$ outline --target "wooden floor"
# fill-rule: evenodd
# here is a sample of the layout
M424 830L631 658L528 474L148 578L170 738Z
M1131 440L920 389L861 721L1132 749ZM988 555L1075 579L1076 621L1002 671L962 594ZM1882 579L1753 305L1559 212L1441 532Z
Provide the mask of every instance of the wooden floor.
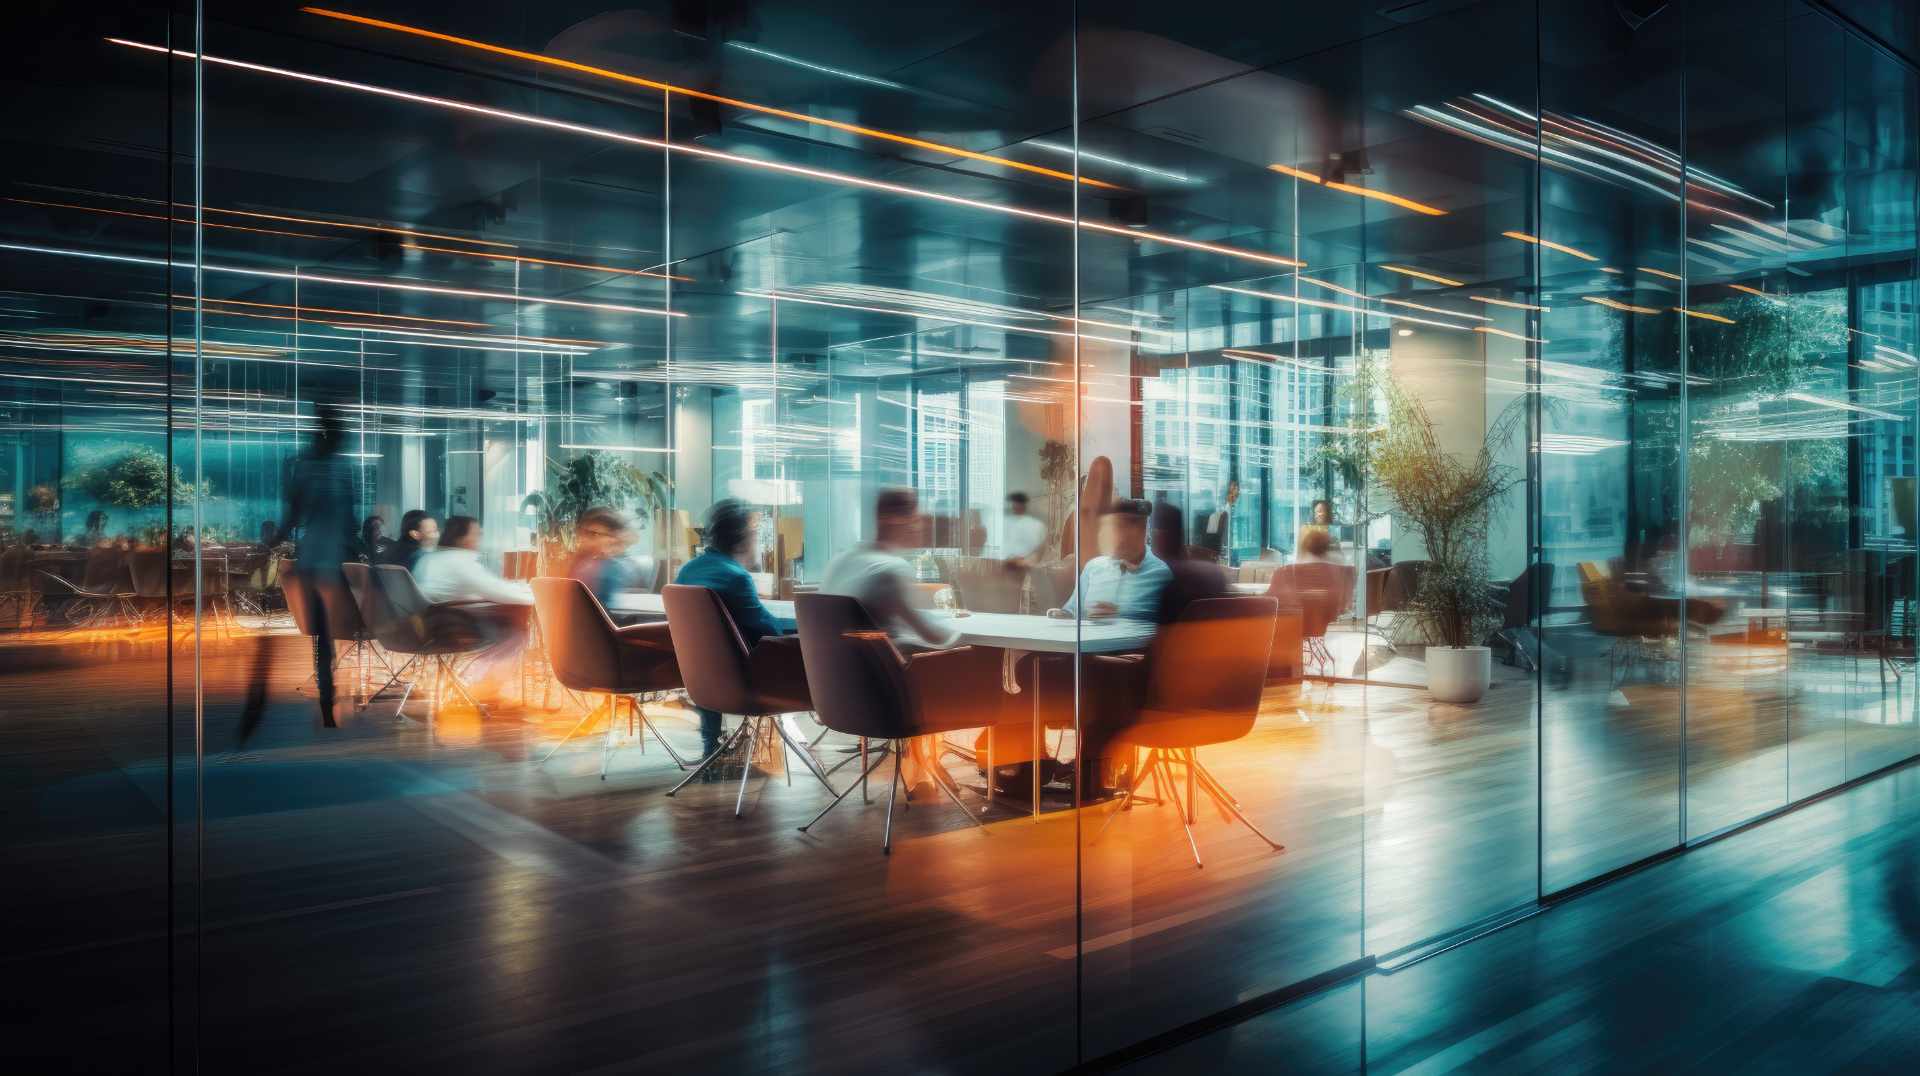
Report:
M577 720L577 710L444 713L433 731L379 703L340 730L321 730L299 687L309 669L297 637L274 638L274 703L263 731L241 751L232 742L255 641L211 642L205 654L205 767L177 766L171 790L183 823L203 804L205 825L166 832L167 663L160 640L0 644L0 759L10 885L0 903L12 924L6 1012L15 1048L43 1059L93 1058L101 1068L157 1067L168 1048L164 983L170 944L182 975L173 1008L175 1049L197 1043L206 1070L281 1070L658 1071L676 1062L719 1071L1055 1071L1367 954L1385 954L1673 845L1675 841L1763 811L1915 745L1912 701L1845 659L1816 655L1703 655L1686 692L1659 681L1611 689L1603 656L1576 657L1536 706L1537 679L1509 668L1478 707L1432 705L1421 690L1367 683L1271 689L1253 735L1201 756L1286 852L1276 854L1221 813L1203 808L1194 829L1206 867L1197 870L1172 807L1142 804L1093 841L1106 810L1054 811L1035 822L1003 803L983 834L926 789L895 822L893 855L879 854L885 785L866 806L854 795L808 835L796 832L829 798L812 780L756 777L743 819L733 819L734 786L700 785L666 799L680 772L658 747L621 749L603 783L598 734L537 762ZM193 758L191 655L174 662L175 758ZM655 720L686 753L698 742L689 716L665 706ZM1374 679L1404 682L1408 659L1368 653ZM1339 640L1344 673L1362 654L1358 636ZM1690 780L1685 822L1678 795L1683 764ZM169 930L168 855L177 869Z

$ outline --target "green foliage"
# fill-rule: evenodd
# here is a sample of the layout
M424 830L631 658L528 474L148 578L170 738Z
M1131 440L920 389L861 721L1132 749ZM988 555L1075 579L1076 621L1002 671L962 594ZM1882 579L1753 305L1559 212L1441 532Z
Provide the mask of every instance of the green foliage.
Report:
M190 500L196 492L195 487L186 482L178 468L170 466L163 454L149 447L136 447L82 469L68 479L67 486L79 490L102 505L130 509L146 509L166 506L170 495L175 504Z
M1371 475L1398 521L1418 535L1427 549L1429 563L1409 609L1414 620L1426 627L1429 636L1452 648L1476 645L1494 629L1494 601L1486 556L1491 511L1523 477L1498 459L1523 422L1525 397L1516 398L1490 424L1472 456L1452 454L1441 447L1432 421L1420 400L1389 377L1381 382L1387 402L1387 424L1371 447Z
M540 533L545 538L571 545L575 527L581 514L594 507L608 507L649 518L668 503L672 481L659 471L644 471L609 453L588 452L563 461L549 457L549 490L544 494L530 494L523 503L523 511L534 512Z
M1849 348L1844 300L1837 290L1830 294L1752 296L1744 294L1712 304L1709 311L1734 322L1690 325L1688 372L1694 379L1687 406L1694 425L1688 433L1689 543L1694 548L1714 547L1751 538L1764 504L1790 496L1801 519L1822 515L1828 523L1845 516L1845 505L1837 498L1818 496L1820 486L1832 484L1845 469L1845 441L1840 437L1787 441L1732 441L1720 439L1705 420L1802 388L1832 394L1817 383L1839 369L1828 365ZM1641 407L1636 441L1642 450L1676 444L1680 409L1675 403ZM1635 367L1642 369L1671 368L1670 336L1642 332L1634 338L1642 353ZM1618 319L1612 329L1611 351L1622 353L1627 319Z

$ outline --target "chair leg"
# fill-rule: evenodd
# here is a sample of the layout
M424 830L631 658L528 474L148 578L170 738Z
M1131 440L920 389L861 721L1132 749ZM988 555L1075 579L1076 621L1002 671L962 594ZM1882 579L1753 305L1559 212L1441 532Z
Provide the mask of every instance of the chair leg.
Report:
M635 710L639 713L641 726L645 731L650 731L658 742L663 746L678 768L684 772L687 768L687 760L681 756L671 743L657 728L646 715L640 703L636 701L634 705Z
M740 726L724 738L718 747L703 760L699 764L696 768L664 795L670 797L692 782L727 755L737 744L740 738L751 725L751 720L743 720Z
M1102 837L1113 821L1121 812L1128 809L1137 792L1147 778L1160 764L1160 753L1157 748L1149 751L1147 760L1132 777L1121 798L1108 813L1108 817L1089 843L1090 847Z
M891 830L893 818L893 811L900 781L901 762L898 741L890 741L889 751L894 755L894 764L888 799L888 806L883 834L883 854L890 855L891 837Z
M614 751L618 719L618 701L620 696L608 695L609 710L606 733L603 745L603 753L600 777L602 781L606 780L611 758ZM629 697L629 704L638 707Z
M1181 823L1197 868L1204 867L1197 845L1197 841L1192 826L1192 803L1194 776L1189 766L1187 800L1183 803L1180 796L1177 782L1169 775L1167 782L1168 790L1180 815Z
M838 793L834 799L808 822L798 828L800 832L805 832L820 820L850 794L854 788L859 786L862 781L850 782L847 788ZM879 756L873 759L872 763L867 768L867 773L878 766L887 758L884 749ZM864 780L865 773L861 776Z
M760 726L767 718L761 717L747 718L753 729L748 739L748 753L742 764L742 774L736 802L735 819L742 817L744 809L744 798L748 783L753 771L755 756L758 752L762 736Z
M951 776L936 762L930 775L932 780L965 815L972 823L984 833L991 832L974 812L968 808L960 798L957 790L951 783Z
M552 758L554 754L584 728L589 725L600 712L603 706L611 704L612 696L608 696L607 703L597 704L585 714L553 748L537 762L542 765ZM609 745L611 741L611 730L613 723L613 715L609 714ZM603 761L602 778L605 774L605 765Z
M1197 753L1189 753L1190 766L1197 771L1203 784L1230 813L1239 822L1276 852L1285 850L1284 845L1271 839L1246 816L1242 807L1209 770L1197 761Z
M810 752L797 745L777 716L769 719L790 754L799 754L807 768L831 794L837 792L821 770Z

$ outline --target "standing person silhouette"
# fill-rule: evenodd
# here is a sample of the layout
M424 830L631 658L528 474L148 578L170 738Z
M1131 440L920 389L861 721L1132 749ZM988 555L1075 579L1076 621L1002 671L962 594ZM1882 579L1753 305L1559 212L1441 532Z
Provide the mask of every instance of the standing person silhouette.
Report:
M318 626L314 639L314 657L320 717L325 728L337 727L334 715L333 645L326 611L329 605L350 600L341 566L350 557L357 540L354 512L354 476L347 460L340 455L344 432L339 412L327 404L316 405L317 424L308 452L290 461L284 480L285 512L277 533L283 538L294 537L297 550L294 572L283 576L283 587L301 587ZM271 653L271 636L261 635L238 737L243 745L256 730L264 714Z

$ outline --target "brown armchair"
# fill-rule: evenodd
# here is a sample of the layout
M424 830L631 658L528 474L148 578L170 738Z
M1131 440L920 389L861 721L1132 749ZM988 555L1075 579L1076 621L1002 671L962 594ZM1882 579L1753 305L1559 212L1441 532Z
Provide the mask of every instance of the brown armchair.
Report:
M1193 832L1197 792L1202 791L1274 851L1284 850L1249 820L1240 804L1196 757L1198 748L1237 741L1249 734L1258 715L1273 634L1260 628L1273 622L1278 608L1271 596L1201 599L1190 604L1178 620L1166 627L1150 652L1142 706L1131 722L1114 736L1111 746L1145 750L1145 761L1135 770L1123 795L1094 839L1098 838L1121 812L1129 810L1142 785L1151 777L1178 809L1197 868L1202 864ZM1185 796L1183 801L1173 769L1185 766Z
M683 686L668 625L656 622L617 628L589 587L575 578L543 577L532 580L535 610L555 679L571 691L605 695L605 703L594 707L541 759L542 764L603 711L608 715L600 777L604 781L613 751L621 699L631 707L630 727L637 721L639 743L644 752L645 734L650 730L682 771L688 764L645 715L638 695L659 695L679 689Z
M882 846L883 853L890 853L892 812L900 783L900 762L906 741L917 736L936 735L979 726L986 708L967 705L967 692L956 689L956 679L969 667L969 646L902 655L856 599L839 595L807 594L796 598L796 612L807 678L819 720L831 730L863 739L884 741L885 746L853 783L799 830L805 832L829 812L890 755L895 759ZM976 824L980 822L960 800L957 787L941 765L928 767L931 780Z
M790 713L814 710L797 640L787 637L766 637L749 649L719 594L705 587L672 584L662 590L670 635L688 698L698 707L743 718L739 727L685 779L667 792L671 797L745 741L753 754L761 747L772 748L776 738L805 761L807 768L831 792L836 791L805 745L796 744L776 717ZM744 765L734 815L743 814L745 791L753 766Z

